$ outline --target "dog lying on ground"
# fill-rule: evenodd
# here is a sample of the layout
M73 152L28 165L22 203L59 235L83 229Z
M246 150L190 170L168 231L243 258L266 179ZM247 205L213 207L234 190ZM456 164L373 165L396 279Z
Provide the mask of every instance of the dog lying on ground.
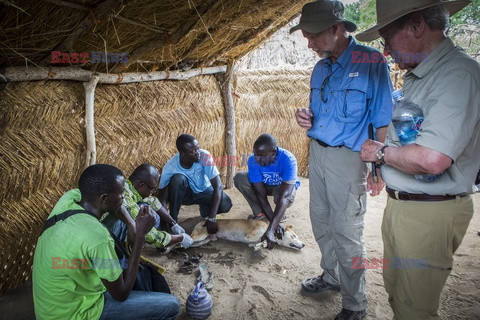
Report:
M246 243L252 246L257 250L262 246L266 246L266 240L264 245L262 242L261 238L268 228L268 224L266 222L259 220L235 219L221 219L217 221L218 232L213 235L208 234L206 227L204 227L205 222L202 219L193 229L191 236L194 241L193 247L197 247L218 239L218 238L236 242ZM291 229L291 226L287 226L282 239L276 239L276 243L281 246L297 250L301 249L305 246L303 243Z

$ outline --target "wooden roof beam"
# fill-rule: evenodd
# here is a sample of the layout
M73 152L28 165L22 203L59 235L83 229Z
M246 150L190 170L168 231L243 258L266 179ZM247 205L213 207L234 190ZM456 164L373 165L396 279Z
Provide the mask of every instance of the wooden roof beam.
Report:
M141 27L154 32L161 33L165 33L168 31L167 30L160 28L155 26L155 27L142 23L136 21L128 18L126 18L118 14L112 14L112 17L116 19L127 23L133 25ZM87 7L75 3L71 3L66 1L60 0L42 0L44 1L58 5L73 8L82 11L90 11Z
M88 30L92 28L98 21L103 19L112 13L116 6L122 2L122 0L105 0L98 5L95 9L91 10L87 17L79 24L77 26L75 30L69 35L54 49L51 51L70 51L75 40L76 40L84 33ZM50 63L50 53L38 64L42 65L46 65Z
M187 80L192 77L202 75L224 73L228 67L225 66L215 66L217 67L192 69L185 71L158 71L146 73L144 72L135 72L114 74L98 73L76 67L50 67L46 68L36 67L6 67L4 75L7 81L15 82L20 81L55 80L70 80L86 82L90 81L93 77L98 76L98 83L105 84L119 84L143 82L163 80Z
M112 72L120 72L126 69L138 60L144 55L162 46L170 44L175 44L179 42L183 37L187 35L196 24L201 16L206 14L211 7L210 3L207 1L205 1L202 7L196 9L194 14L190 16L195 17L183 24L176 30L172 33L167 35L160 35L155 37L143 45L139 47L129 54L129 58L127 63L120 65L115 66L112 70Z

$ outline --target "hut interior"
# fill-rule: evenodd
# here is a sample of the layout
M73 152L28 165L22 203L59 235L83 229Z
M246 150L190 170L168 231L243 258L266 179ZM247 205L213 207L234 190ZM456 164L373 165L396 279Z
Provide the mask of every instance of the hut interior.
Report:
M309 73L305 71L273 72L247 71L235 72L235 62L263 42L297 15L308 0L293 1L281 0L174 0L166 1L144 0L34 0L28 1L1 1L0 7L0 178L2 182L0 189L0 293L16 287L30 277L36 241L49 212L62 193L75 186L80 172L90 163L110 163L122 169L127 176L141 162L150 162L160 169L175 152L175 138L183 132L196 136L201 146L220 159L228 159L218 163L224 183L228 185L234 170L245 169L242 156L249 154L254 140L260 133L269 132L276 136L281 146L291 150L298 158L300 175L307 175L307 142L303 132L296 129L292 110L307 103Z

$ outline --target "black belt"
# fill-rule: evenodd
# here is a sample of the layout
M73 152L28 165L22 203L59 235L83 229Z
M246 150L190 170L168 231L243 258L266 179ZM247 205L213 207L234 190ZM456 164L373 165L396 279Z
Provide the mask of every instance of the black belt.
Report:
M327 148L339 148L343 146L331 146L322 141L318 139L313 139L321 146Z
M458 196L454 195L440 195L418 194L413 194L405 192L399 191L394 190L387 187L386 190L387 193L391 198L399 200L414 201L443 201L452 200L456 198ZM463 195L459 196L463 198Z

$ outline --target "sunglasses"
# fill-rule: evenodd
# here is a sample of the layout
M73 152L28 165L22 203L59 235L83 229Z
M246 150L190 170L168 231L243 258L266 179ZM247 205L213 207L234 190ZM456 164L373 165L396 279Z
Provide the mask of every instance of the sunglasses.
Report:
M332 77L333 73L330 74L330 75L325 78L322 84L320 93L321 97L321 99L325 104L328 100L328 94L327 97L324 97L324 94L325 88L330 78Z

